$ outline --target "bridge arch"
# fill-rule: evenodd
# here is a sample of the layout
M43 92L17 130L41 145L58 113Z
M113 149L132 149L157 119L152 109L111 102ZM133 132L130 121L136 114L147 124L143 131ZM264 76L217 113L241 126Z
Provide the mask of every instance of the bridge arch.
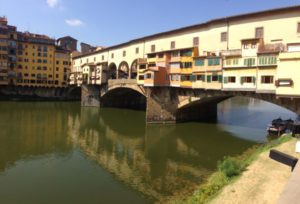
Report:
M135 85L124 85L126 86L118 85L113 85L108 88L106 92L101 95L101 99L100 99L102 108L103 107L110 107L125 108L139 110L146 110L146 97L144 93Z
M129 71L129 66L127 62L126 61L122 61L119 65L118 70L118 79L128 79L130 74Z
M117 67L115 63L110 63L108 67L108 79L117 79Z
M136 79L137 75L137 71L138 61L136 58L132 63L130 69L130 79Z

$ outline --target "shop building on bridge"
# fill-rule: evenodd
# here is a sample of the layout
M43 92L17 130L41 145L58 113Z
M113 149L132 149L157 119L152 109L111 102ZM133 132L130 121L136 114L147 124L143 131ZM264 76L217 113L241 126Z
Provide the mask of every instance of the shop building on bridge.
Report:
M300 85L300 79L297 74L300 60L300 6L288 7L250 13L221 18L202 23L144 37L73 58L71 83L78 85L83 84L83 73L88 79L84 83L103 85L110 79L117 79L121 78L136 79L138 85L148 87L163 86L198 89L233 91L249 91L259 93L275 93L281 96L299 95ZM94 66L90 62L99 66L98 77L104 76L105 80L91 80L95 76L92 72L84 73L83 67L90 66L89 71Z

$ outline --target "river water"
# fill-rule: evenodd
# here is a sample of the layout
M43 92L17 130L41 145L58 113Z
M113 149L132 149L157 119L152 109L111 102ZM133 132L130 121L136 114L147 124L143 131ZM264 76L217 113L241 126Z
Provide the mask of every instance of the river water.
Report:
M0 102L0 203L120 203L140 203L165 202L169 200L187 198L216 169L217 161L227 155L234 156L240 155L255 145L273 139L266 134L266 126L276 117L296 119L296 114L272 104L249 98L236 97L225 101L218 105L218 120L217 124L203 123L188 123L161 125L145 125L145 112L121 109L107 108L81 108L79 102Z

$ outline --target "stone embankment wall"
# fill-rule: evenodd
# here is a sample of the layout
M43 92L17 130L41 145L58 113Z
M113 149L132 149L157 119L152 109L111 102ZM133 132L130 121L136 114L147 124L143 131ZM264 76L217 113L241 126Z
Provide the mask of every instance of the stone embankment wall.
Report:
M0 86L0 100L4 100L37 101L80 101L81 99L81 88L79 87L73 86L65 88L56 88L34 87L30 87L8 86Z

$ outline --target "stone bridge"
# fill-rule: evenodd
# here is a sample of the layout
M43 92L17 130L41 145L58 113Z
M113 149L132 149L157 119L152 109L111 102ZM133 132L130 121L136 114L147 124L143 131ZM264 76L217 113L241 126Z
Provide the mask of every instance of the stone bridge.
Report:
M84 106L107 107L115 107L139 109L146 110L146 123L167 123L185 121L205 120L206 121L215 121L217 117L217 105L218 103L231 97L240 96L250 97L260 99L280 106L288 109L300 115L299 103L300 105L300 98L280 98L272 93L257 93L253 91L230 91L216 90L194 89L170 87L145 87L136 83L136 80L132 79L118 79L114 80L108 80L108 83L104 85L82 85L82 100L81 105Z

